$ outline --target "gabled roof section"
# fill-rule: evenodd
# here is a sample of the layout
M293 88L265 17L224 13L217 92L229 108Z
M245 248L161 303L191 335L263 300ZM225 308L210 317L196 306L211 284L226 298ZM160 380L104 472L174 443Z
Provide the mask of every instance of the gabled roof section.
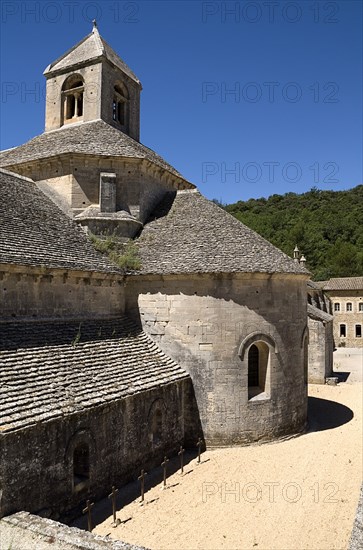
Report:
M101 272L120 273L119 269L107 261L104 256L97 252L81 228L63 212L39 189L33 181L26 178L20 177L0 169L0 263L35 266L43 266L47 268Z
M348 277L344 278L332 278L326 282L323 287L323 291L346 290L363 290L363 277Z
M195 187L185 180L181 174L160 156L152 150L138 142L126 134L111 126L102 120L94 121L68 125L56 130L47 132L33 138L26 143L15 148L0 152L0 167L13 167L20 164L70 153L87 154L101 156L113 156L130 158L145 159L168 171L172 174L182 179L187 183L187 187Z
M70 414L96 407L145 391L189 378L188 374L171 359L164 354L151 339L128 318L123 316L116 319L44 321L0 323L0 433L26 428L35 424L65 417Z
M230 273L237 272L290 273L308 275L308 271L259 235L195 190L187 190L167 195L150 217L141 234L138 243L142 267L138 274Z
M87 62L106 59L129 76L132 80L141 85L140 81L137 77L126 64L103 39L100 35L95 23L92 32L47 67L44 72L44 76L50 76L54 73L71 70L71 68L86 64Z

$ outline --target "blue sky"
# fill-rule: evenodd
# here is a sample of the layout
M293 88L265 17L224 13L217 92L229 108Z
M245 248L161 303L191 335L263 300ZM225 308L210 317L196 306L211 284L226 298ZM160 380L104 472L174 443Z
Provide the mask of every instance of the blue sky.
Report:
M162 155L209 198L216 198L227 203L292 191L302 193L315 186L321 189L347 189L362 183L362 4L361 0L327 1L284 1L274 0L229 2L209 1L126 1L3 1L1 5L1 149L21 144L44 130L45 80L42 74L45 67L91 31L92 19L96 17L101 35L136 73L143 85L141 109L141 141Z

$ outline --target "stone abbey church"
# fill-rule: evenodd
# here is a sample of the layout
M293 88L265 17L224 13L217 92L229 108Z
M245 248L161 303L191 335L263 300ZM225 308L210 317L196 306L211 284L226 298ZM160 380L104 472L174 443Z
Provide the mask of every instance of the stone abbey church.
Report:
M170 164L139 141L141 82L109 46L94 25L93 32L47 67L44 74L47 80L45 132L23 145L1 152L0 253L1 302L0 359L0 516L23 510L55 518L82 505L86 498L103 498L113 485L123 485L145 468L159 465L163 456L172 454L182 445L194 448L199 436L207 446L229 446L269 440L303 431L307 417L307 365L308 343L306 284L309 276L305 268L208 200ZM126 272L94 248L88 234L134 240L140 267Z

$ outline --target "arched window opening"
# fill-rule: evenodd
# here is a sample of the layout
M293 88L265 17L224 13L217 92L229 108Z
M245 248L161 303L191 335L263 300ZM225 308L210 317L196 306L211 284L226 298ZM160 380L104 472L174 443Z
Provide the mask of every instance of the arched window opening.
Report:
M155 410L152 421L152 442L156 445L162 442L163 436L163 417L162 412L159 408Z
M152 403L148 415L148 431L149 439L150 443L154 446L160 446L164 441L166 409L163 399L159 398Z
M259 341L251 345L248 351L248 398L251 399L257 396L261 397L269 397L269 380L270 358L269 346L265 342Z
M248 386L251 387L259 386L259 351L256 345L252 345L249 350L248 355Z
M76 74L68 77L65 81L62 88L63 108L63 115L62 124L79 121L83 114L84 109L83 105L84 99L84 83L82 77Z
M127 129L128 123L128 103L129 97L128 92L125 86L117 83L114 87L114 93L112 107L112 112L113 120L125 129Z
M75 491L79 491L86 487L88 487L89 483L89 473L90 468L89 453L89 446L85 443L81 443L74 449L73 456L73 485Z

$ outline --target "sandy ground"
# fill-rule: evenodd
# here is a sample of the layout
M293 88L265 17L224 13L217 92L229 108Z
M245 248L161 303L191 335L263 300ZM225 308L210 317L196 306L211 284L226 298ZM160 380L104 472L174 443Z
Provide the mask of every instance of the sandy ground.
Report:
M122 488L119 493L117 518L123 522L116 528L112 527L112 517L105 517L110 511L110 501L104 500L95 507L95 533L148 547L154 550L235 549L305 549L331 550L347 549L358 502L362 471L362 350L336 350L335 355L335 370L343 381L337 386L313 385L309 387L309 409L310 431L302 436L272 444L208 451L202 455L202 463L198 465L194 457L189 457L182 477L179 472L169 473L167 490L162 490L159 480L160 472L150 472L147 480L144 506L140 506L137 498L138 484L132 484ZM177 467L177 460L170 461L170 470Z

